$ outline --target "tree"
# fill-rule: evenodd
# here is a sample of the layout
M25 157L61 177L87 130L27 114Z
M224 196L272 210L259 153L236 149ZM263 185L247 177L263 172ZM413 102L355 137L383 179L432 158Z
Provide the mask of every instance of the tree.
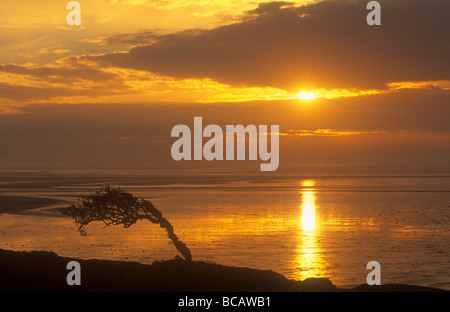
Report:
M85 226L94 221L102 221L106 226L113 225L122 225L126 228L128 228L140 220L147 220L153 223L158 224L167 231L167 235L176 248L183 256L186 261L192 261L192 256L190 250L178 237L174 232L173 227L169 221L163 217L161 212L153 206L150 201L138 198L129 193L118 188L112 188L108 185L100 187L102 188L89 195L80 197L78 202L70 205L69 207L60 209L63 214L72 216L78 226L78 230L82 236L86 236Z

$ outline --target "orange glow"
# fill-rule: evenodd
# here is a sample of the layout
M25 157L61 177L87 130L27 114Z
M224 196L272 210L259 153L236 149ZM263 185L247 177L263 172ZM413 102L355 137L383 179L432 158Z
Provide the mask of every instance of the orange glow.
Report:
M301 184L303 188L301 191L301 217L299 221L298 242L297 256L294 263L297 274L296 275L296 280L303 280L310 277L320 277L324 275L324 266L323 259L319 256L320 250L317 237L318 231L319 230L316 209L316 196L313 188L316 183L312 180L304 180Z
M367 134L382 134L387 132L383 130L369 131L353 131L325 129L318 129L316 130L287 130L287 132L283 133L279 133L280 136L294 136L292 137L299 136L342 136L362 135Z
M316 95L312 92L300 91L299 95L299 99L304 100L311 100L316 99Z
M392 82L387 84L387 85L390 90L413 89L437 89L446 90L446 91L450 90L450 81L446 80L439 80L437 81L410 81Z
M305 190L301 192L302 194L302 216L301 220L302 230L307 237L310 238L314 236L315 232L316 225L315 206L315 192L310 190Z
M314 185L314 181L312 180L305 180L301 182L303 188L304 187L313 187Z

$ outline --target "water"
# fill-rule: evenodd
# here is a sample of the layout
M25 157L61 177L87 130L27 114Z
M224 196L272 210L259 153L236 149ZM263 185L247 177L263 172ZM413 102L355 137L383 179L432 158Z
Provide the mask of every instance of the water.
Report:
M238 178L227 176L154 176L127 172L103 173L81 173L53 172L11 174L3 177L0 190L1 194L46 197L74 201L77 195L86 194L89 187L96 190L98 184L110 183L151 201L174 226L175 231L191 250L195 260L211 261L216 263L277 271L291 279L303 280L308 277L327 277L340 287L352 287L366 282L366 264L373 259L381 264L382 283L400 283L439 287L450 289L450 176L356 177L317 177L311 178L283 177L278 179ZM125 260L146 263L175 257L178 253L168 240L163 228L142 220L128 229L117 226L104 228L103 223L93 223L87 226L88 237L80 237L72 220L48 210L56 205L19 214L0 214L0 248L15 250L48 250L67 257Z

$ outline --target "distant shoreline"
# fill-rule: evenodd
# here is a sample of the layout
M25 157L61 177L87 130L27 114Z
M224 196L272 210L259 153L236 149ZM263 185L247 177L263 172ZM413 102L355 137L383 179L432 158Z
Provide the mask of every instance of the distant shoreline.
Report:
M16 214L20 214L28 210L46 207L48 206L55 205L59 203L64 203L64 201L59 200L50 198L36 197L24 196L4 195L0 195L0 214L5 213Z
M313 278L302 281L289 280L282 275L273 271L227 266L212 263L178 260L155 262L151 265L147 265L133 262L102 260L87 260L59 257L55 253L42 251L20 252L0 249L0 292L20 291L35 292L114 292L118 291L127 292L227 292L235 291L244 292L368 292L441 292L446 290L430 287L395 284L389 284L377 286L362 285L351 289L339 289L329 280L325 278ZM81 286L67 286L66 277L69 272L66 268L67 262L75 260L81 264Z

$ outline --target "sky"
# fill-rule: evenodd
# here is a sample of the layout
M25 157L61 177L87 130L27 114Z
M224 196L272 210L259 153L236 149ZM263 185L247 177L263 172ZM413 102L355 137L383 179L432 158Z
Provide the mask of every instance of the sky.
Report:
M370 173L450 173L450 61L450 2L445 0L399 0L381 1L381 26L370 26L366 24L367 1L358 0L270 2L264 1L207 1L81 0L81 25L69 26L66 21L68 1L35 1L22 0L0 2L0 169L151 169L174 170L194 169L203 172L246 168L259 175L259 162L239 161L175 161L170 157L171 129L178 124L193 126L193 116L202 116L205 124L280 125L280 164L277 173L365 174Z

